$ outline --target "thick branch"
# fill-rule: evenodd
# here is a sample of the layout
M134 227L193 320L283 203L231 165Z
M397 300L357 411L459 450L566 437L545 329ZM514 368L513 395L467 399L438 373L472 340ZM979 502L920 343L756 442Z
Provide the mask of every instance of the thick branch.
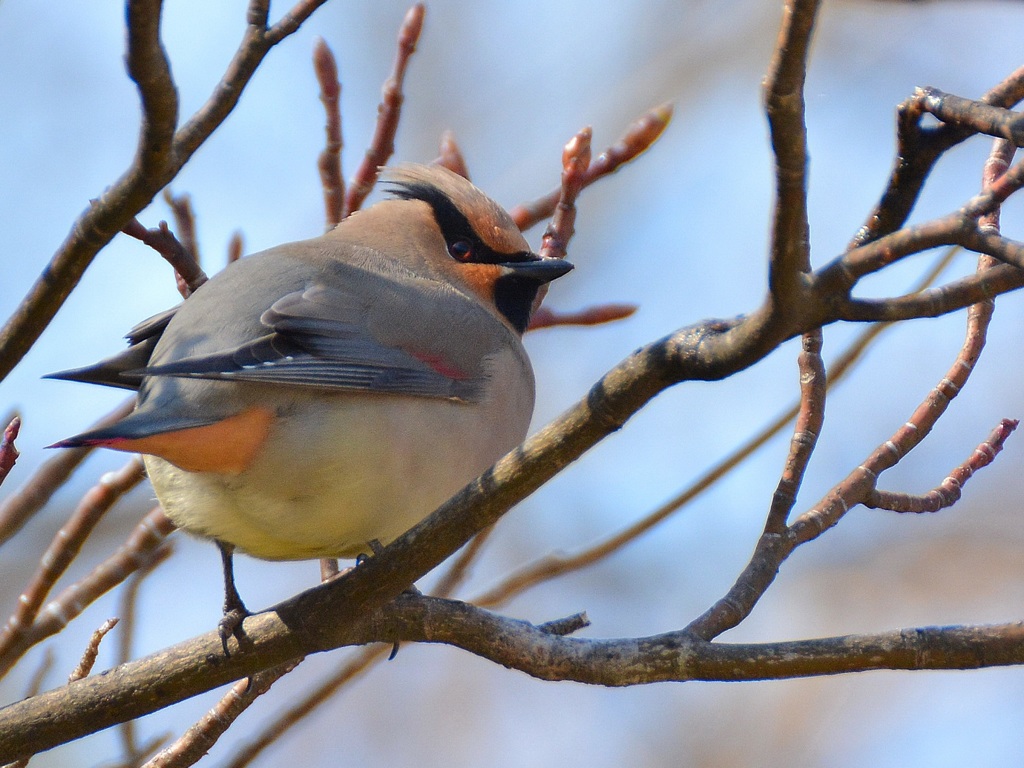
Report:
M617 686L666 681L775 679L879 669L968 669L1024 663L1024 627L1021 623L976 627L917 628L869 635L762 644L724 644L707 642L680 631L642 638L598 640L577 639L561 635L580 626L579 620L540 626L494 614L464 603L408 594L363 624L346 624L330 614L321 614L337 645L400 640L450 644L538 678ZM0 709L0 761L35 753L165 705L164 693L206 675L215 687L255 671L254 658L285 655L298 638L287 628L287 614L295 600L245 622L253 649L233 651L228 659L219 651L220 637L213 632L140 660ZM335 585L325 585L306 593L307 599L326 608ZM193 658L203 659L205 663L191 664Z

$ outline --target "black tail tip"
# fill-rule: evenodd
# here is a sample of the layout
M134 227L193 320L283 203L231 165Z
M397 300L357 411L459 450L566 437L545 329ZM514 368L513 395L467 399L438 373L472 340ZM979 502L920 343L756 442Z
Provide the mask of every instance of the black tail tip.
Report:
M96 440L83 439L76 437L72 437L57 442L50 445L44 446L44 449L71 448L83 448L94 447L102 444L102 441Z

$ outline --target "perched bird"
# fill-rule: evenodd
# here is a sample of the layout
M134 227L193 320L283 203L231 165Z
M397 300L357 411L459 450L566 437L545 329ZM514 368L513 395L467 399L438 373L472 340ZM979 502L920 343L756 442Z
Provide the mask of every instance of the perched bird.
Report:
M521 341L542 286L573 268L563 260L539 258L530 248L507 213L464 178L437 166L404 165L385 173L393 196L351 216L325 235L276 247L239 260L209 280L181 304L136 326L128 335L129 349L95 365L50 376L138 390L135 412L113 425L63 440L53 447L98 446L144 454L147 471L163 510L178 527L221 544L225 573L225 615L220 632L225 643L247 613L234 587L230 556L235 547L261 559L286 560L357 556L399 536L524 439L534 406L534 376Z

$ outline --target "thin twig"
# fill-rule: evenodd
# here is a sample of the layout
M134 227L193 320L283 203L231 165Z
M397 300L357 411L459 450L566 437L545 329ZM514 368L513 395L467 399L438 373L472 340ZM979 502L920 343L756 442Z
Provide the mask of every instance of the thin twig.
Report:
M244 240L242 234L236 231L231 236L228 243L227 260L228 264L233 263L241 258L244 252Z
M943 122L954 124L959 127L1010 141L1019 147L1024 141L1024 118L1018 113L980 101L965 98L946 93L932 87L919 87L907 103L907 107L914 112L915 118L924 113L930 113Z
M202 260L197 236L196 217L189 194L174 195L169 187L164 189L162 196L165 202L171 209L175 222L175 227L182 245L198 268Z
M43 689L43 685L47 676L53 667L55 658L52 646L44 649L39 665L33 673L26 688L24 697L29 698L36 695Z
M623 165L632 161L652 146L668 126L672 116L673 106L667 102L652 109L633 122L618 141L598 155L590 165L583 181L584 189L603 177L615 172ZM519 204L508 211L520 230L525 230L550 217L554 212L561 195L560 185L547 194L529 202Z
M440 597L448 597L454 595L468 577L470 567L478 557L487 542L493 534L495 528L491 527L483 531L470 541L451 562L447 569L433 589L433 594Z
M470 176L466 161L452 131L446 130L442 135L439 147L439 156L432 163L446 168L469 180Z
M828 386L825 368L821 357L822 331L818 329L804 334L802 341L802 350L798 358L800 396L798 413L785 465L770 506L765 527L765 533L784 533L808 464L821 432L824 421L826 394Z
M973 305L969 308L966 338L958 356L946 375L897 432L880 446L860 465L835 487L812 509L802 514L782 533L766 531L758 541L754 554L728 593L688 626L687 630L704 639L709 640L741 622L749 614L772 583L781 565L797 547L818 537L835 525L854 507L871 498L881 474L894 466L924 439L966 383L984 347L986 330L991 319L994 303L990 300ZM989 269L995 262L983 255L979 260L978 271Z
M20 454L16 447L15 442L20 431L21 423L21 417L15 416L6 427L0 440L0 484L1 486L15 464Z
M959 500L964 483L978 470L988 465L1002 449L1004 442L1018 425L1017 420L1003 419L986 441L979 446L966 461L951 472L938 487L923 495L872 490L864 501L864 505L870 508L879 508L891 511L916 513L935 512L950 507ZM1008 178L1008 172L1016 147L1013 142L1005 139L997 139L983 168L982 187L1002 201L1021 186L1019 178ZM991 235L999 235L999 206L988 210L979 217L978 226ZM990 257L981 256L979 270L991 269L996 265Z
M1005 264L999 264L991 269L955 280L940 287L927 290L919 294L881 299L852 299L847 302L837 301L837 308L842 319L848 320L874 322L878 321L893 322L910 319L937 317L1008 292L1024 287L1024 270Z
M134 457L118 471L105 474L96 485L85 494L75 511L64 526L60 529L41 560L39 567L19 598L18 605L13 614L0 632L0 659L8 658L32 625L43 602L57 580L80 550L85 540L99 520L122 496L137 485L145 477L142 462L138 457ZM0 662L0 669L6 672L10 665Z
M378 117L374 134L363 160L352 179L347 190L342 218L359 209L371 191L378 177L380 167L384 165L394 152L394 143L404 98L402 91L407 64L415 50L423 25L425 6L420 2L411 7L406 14L398 34L398 48L392 73L383 86L381 103L378 108Z
M685 631L704 640L711 640L742 622L774 581L780 564L792 550L787 522L824 421L827 385L826 376L820 353L822 338L820 329L803 335L802 351L799 357L800 389L799 410L784 469L771 502L764 528L753 555L728 593L687 626Z
M138 599L138 593L144 579L172 554L173 549L170 544L165 544L155 551L145 564L127 580L121 594L119 613L121 626L118 647L118 663L123 664L129 661L133 656L132 646L134 638ZM122 745L122 761L125 766L137 766L167 737L161 736L148 742L140 747L137 742L135 730L135 721L130 720L121 724L119 729Z
M108 619L97 629L93 632L78 665L68 677L68 682L71 683L84 678L90 674L98 655L99 646L106 634L115 627L120 619L113 617Z
M122 231L126 234L141 241L159 253L173 267L179 293L185 299L208 279L194 255L188 249L170 230L165 221L160 221L157 228L148 229L134 218Z
M322 185L325 210L325 229L329 231L342 220L344 206L345 188L341 164L341 154L343 147L343 139L340 106L341 87L338 76L338 67L332 51L323 38L317 37L314 44L313 57L314 69L320 90L320 97L325 113L325 146L318 158L318 168Z
M561 194L552 218L544 233L539 253L542 258L565 258L567 247L575 232L574 227L576 215L576 200L584 185L591 158L591 144L592 130L588 127L578 132L564 147L562 159Z
M638 305L628 304L604 304L573 312L559 312L546 307L539 307L532 316L527 331L533 331L554 326L590 326L614 322L631 317L638 309Z
M897 141L896 161L883 195L851 243L851 247L863 245L900 228L908 217L932 168L942 154L972 135L972 129L953 123L934 126L923 126L920 120L921 110L912 96L897 108ZM1024 98L1024 65L981 97L980 101L987 105L1010 108Z
M297 701L293 702L276 717L273 722L256 730L258 736L247 743L242 744L233 757L223 768L243 768L249 765L269 746L280 739L282 735L322 704L332 697L338 690L370 669L373 664L384 659L391 650L391 645L374 644L359 651L342 665L335 673Z
M984 166L982 173L982 185L984 190L999 186L1002 194L1002 183L1004 176L1010 168L1013 157L1016 152L1016 145L1006 140L996 139ZM979 217L978 224L979 229L990 235L998 235L1000 231L1000 217L1001 207L998 206Z
M73 619L101 595L123 581L137 569L143 567L174 527L158 506L144 517L128 537L124 545L81 580L67 587L50 602L31 626L24 630L17 641L0 658L0 674L4 673L31 647L47 637L59 632Z
M901 513L933 513L952 506L960 499L963 486L975 472L991 463L1002 449L1005 441L1018 425L1018 420L1003 419L990 435L987 440L978 446L967 460L956 468L934 489L923 495L873 490L869 493L863 503L868 508L881 509Z
M274 683L297 666L300 661L292 661L237 682L214 707L176 741L146 763L142 768L182 768L193 765L204 756L220 737L257 698L267 692Z
M17 533L32 516L45 506L55 492L61 488L80 464L94 449L90 447L61 450L37 468L21 487L0 502L0 544L4 543ZM92 425L91 429L107 426L123 418L134 409L135 397L123 402L115 409Z

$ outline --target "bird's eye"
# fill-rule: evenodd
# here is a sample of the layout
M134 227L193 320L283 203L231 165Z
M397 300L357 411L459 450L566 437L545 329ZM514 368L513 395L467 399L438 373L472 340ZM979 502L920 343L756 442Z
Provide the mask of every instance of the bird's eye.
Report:
M467 240L457 240L449 245L448 249L451 256L459 262L467 262L471 260L473 256L473 246L471 242Z

